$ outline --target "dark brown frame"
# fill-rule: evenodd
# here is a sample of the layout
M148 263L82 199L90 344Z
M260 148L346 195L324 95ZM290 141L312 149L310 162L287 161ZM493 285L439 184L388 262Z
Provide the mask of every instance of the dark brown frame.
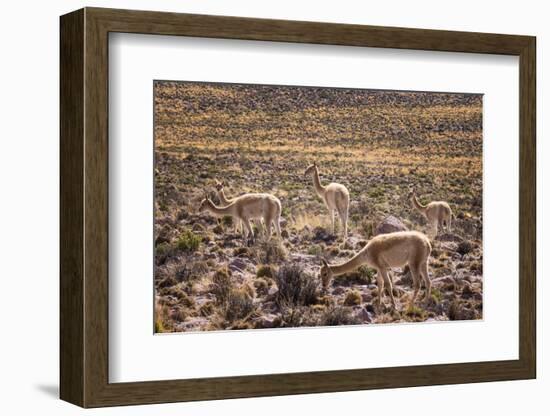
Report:
M85 8L60 17L60 54L61 76L60 107L61 159L60 326L60 395L63 400L85 407L89 407L343 391L536 378L536 286L535 263L536 234L535 120L536 92L535 88L536 38L528 36L443 31L184 14L91 8ZM129 383L109 383L108 373L108 37L109 32L117 32L358 46L511 55L519 56L520 74L520 139L518 146L520 157L520 179L519 350L519 360L332 371Z

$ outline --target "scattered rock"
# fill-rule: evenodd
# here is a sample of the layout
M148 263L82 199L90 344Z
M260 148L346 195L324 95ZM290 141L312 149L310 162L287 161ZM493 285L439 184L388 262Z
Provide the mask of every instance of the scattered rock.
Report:
M243 273L246 269L246 262L241 258L236 258L230 262L228 268L233 272L239 272Z
M320 227L316 227L313 231L313 238L312 238L314 242L321 242L330 243L336 240L336 236L331 233L324 228Z
M337 287L333 289L332 294L333 295L337 295L335 296L342 295L345 291L346 290L342 287Z
M362 296L362 302L364 303L368 303L372 301L373 299L373 295L372 297L371 293L362 293L361 298Z
M455 242L459 242L463 241L463 238L456 234L450 233L445 232L438 235L437 235L435 239L439 241Z
M276 327L280 320L280 319L277 315L273 314L265 314L258 318L256 322L256 328L272 328Z
M374 235L386 234L401 231L407 231L408 229L402 221L395 217L391 215L389 215L382 220L377 226L375 230Z
M358 319L359 318L362 322L372 323L373 313L368 311L367 308L361 308L356 315Z
M441 242L439 246L441 250L453 252L456 252L458 249L458 243L451 241L443 241L445 242Z

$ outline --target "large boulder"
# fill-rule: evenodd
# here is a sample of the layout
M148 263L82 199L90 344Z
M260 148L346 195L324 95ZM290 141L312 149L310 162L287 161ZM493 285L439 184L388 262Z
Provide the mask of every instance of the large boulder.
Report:
M408 231L408 229L402 221L395 217L391 215L389 215L382 220L377 226L375 230L375 235L386 234L401 231Z

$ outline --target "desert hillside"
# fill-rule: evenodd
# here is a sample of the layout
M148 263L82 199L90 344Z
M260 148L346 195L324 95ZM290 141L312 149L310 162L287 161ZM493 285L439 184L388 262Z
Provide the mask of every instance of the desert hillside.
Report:
M482 99L481 95L189 83L155 82L155 280L156 298L155 319L157 332L188 331L478 319L482 318ZM412 292L410 272L399 269L392 270L397 309L393 310L386 295L381 308L376 307L378 292L373 270L366 267L336 278L325 293L317 280L322 257L335 264L347 260L375 234L403 227L431 234L426 220L412 207L408 194L413 188L423 204L436 200L448 201L453 211L452 231L431 236L432 251L429 268L433 289L431 298L425 303L420 296L414 306L408 305ZM204 195L219 203L214 180L224 181L226 196L232 198L248 192L269 192L280 199L282 206L282 241L274 237L269 241L259 235L254 242L244 240L231 217L216 219L207 212L197 212ZM343 245L339 223L333 235L328 210L314 191L312 178L303 174L310 163L318 164L321 183L339 182L350 190L349 237Z

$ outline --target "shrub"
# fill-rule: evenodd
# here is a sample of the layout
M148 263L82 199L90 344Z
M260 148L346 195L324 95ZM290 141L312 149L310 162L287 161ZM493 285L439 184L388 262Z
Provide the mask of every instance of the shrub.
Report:
M368 239L372 237L374 234L374 222L370 220L363 219L359 224L359 228L361 232L363 237Z
M228 300L224 308L224 317L227 321L232 322L248 318L250 314L255 310L254 305L252 297L245 290L241 289L234 289L229 292Z
M191 281L196 280L204 276L209 271L209 267L207 263L203 261L195 261L193 262L186 262L180 269L176 271L175 275L176 279L180 282L187 282Z
M259 263L268 264L276 264L280 263L286 259L287 255L286 250L280 241L269 240L271 241L263 241L257 244L255 254L256 259Z
M258 294L263 295L267 294L268 292L269 285L266 279L262 278L257 278L259 279L254 280L254 286Z
M293 306L306 306L317 302L317 282L314 277L304 272L303 267L297 264L284 264L275 275L275 279L278 289L276 297L276 302L280 307Z
M431 295L432 299L437 303L439 303L442 301L443 297L442 293L441 292L438 288L432 288Z
M462 301L455 299L450 304L448 312L448 316L450 320L471 320L479 318L479 314L473 309L471 304L466 301Z
M155 253L157 256L161 256L169 254L171 248L169 243L167 242L163 242L161 243L156 245L155 249Z
M200 306L199 310L199 314L202 316L206 317L210 315L214 312L214 307L213 302L206 302Z
M233 250L233 255L236 256L247 256L249 253L249 249L246 247L238 247Z
M348 291L344 300L344 305L349 306L351 306L360 305L362 301L361 293L357 290L352 290Z
M309 255L311 255L320 256L323 252L323 248L321 245L317 244L314 244L310 246L307 251Z
M228 301L229 295L232 289L232 284L231 280L230 273L227 269L219 269L214 275L212 280L211 291L216 298L216 303L219 305L225 305Z
M178 281L172 276L168 276L162 280L158 283L158 288L161 289L174 286L177 285Z
M183 307L179 307L174 309L171 315L175 321L181 322L185 320L187 316L187 310Z
M352 325L361 323L359 319L352 314L350 308L346 307L330 307L323 313L320 320L320 324L323 326L331 326L348 325Z
M426 320L427 316L426 311L419 307L414 305L409 305L405 311L404 314L407 319L411 321L418 322Z
M155 333L171 332L173 328L172 322L169 317L169 310L167 306L160 304L156 299L155 304L154 329Z
M195 234L189 230L185 230L182 234L178 239L176 244L178 249L183 251L192 252L196 251L199 247L201 241L201 237Z
M275 272L274 268L270 265L261 265L259 266L258 266L256 271L256 275L258 278L265 277L272 278L275 276Z
M283 309L280 316L280 322L277 322L277 326L284 327L310 327L319 326L320 322L320 309L311 307L299 306L297 307L291 307Z
M179 285L167 287L160 290L160 294L163 296L170 295L177 299L177 303L189 308L193 308L195 305L194 299L190 297L187 293L185 293Z
M366 266L361 266L352 272L347 273L339 277L340 278L336 280L340 282L345 282L348 284L358 284L362 285L371 284L375 275L376 271L373 269Z
M467 254L471 252L473 248L471 243L469 241L465 240L463 241L461 241L458 245L457 252L462 255L463 255Z

